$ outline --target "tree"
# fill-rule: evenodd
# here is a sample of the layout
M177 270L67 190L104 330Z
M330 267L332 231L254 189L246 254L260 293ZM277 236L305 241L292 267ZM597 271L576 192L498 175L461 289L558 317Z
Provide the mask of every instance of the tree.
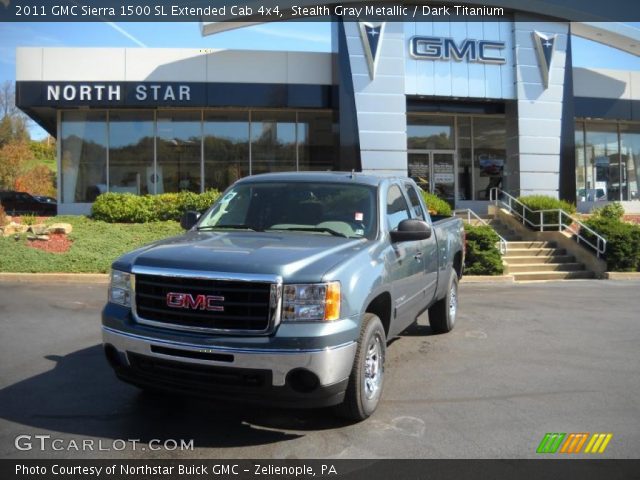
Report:
M19 142L13 141L6 144L0 148L0 189L7 190L13 190L15 187L15 183L18 178L25 170L28 164L33 161L33 153L26 142Z
M56 190L54 186L54 176L52 171L44 165L38 165L16 178L15 183L15 190L28 192L34 195L52 196L56 196Z
M15 88L13 83L9 81L5 81L0 86L0 147L13 140L26 141L30 139L28 122L28 118L15 106Z
M0 118L9 117L11 118L20 115L20 111L15 104L15 87L13 82L9 81L4 81L0 86Z

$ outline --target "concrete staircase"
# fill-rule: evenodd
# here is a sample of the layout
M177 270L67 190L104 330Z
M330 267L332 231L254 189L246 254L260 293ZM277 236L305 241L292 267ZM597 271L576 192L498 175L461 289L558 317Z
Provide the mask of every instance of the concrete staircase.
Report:
M578 262L574 256L567 253L565 249L558 248L555 242L541 241L523 241L519 235L498 219L488 218L488 222L498 234L507 240L507 253L502 257L505 265L505 273L512 275L516 281L547 280L582 279L595 278L595 274L587 269L583 263Z
M575 279L595 278L595 274L587 269L583 263L577 262L573 255L567 254L566 250L557 247L555 242L533 241L509 241L506 255L502 257L506 267L506 273L513 275L516 281Z

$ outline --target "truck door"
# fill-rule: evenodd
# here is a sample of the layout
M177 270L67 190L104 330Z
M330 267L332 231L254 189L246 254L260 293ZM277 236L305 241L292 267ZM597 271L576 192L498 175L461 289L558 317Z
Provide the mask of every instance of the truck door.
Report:
M430 238L416 242L418 248L422 255L424 267L421 285L423 295L420 298L420 310L430 303L436 293L438 276L438 260L437 241L435 232L432 229L432 234ZM405 183L404 186L410 204L412 217L430 223L430 218L425 212L419 198L419 194L411 183Z
M421 242L415 241L393 243L386 258L387 266L392 288L392 293L396 317L390 329L390 335L399 333L412 323L417 313L419 304L422 300L422 293L424 277L424 263L420 246ZM399 185L391 184L387 192L386 214L387 227L389 231L396 230L400 222L411 217L410 209Z

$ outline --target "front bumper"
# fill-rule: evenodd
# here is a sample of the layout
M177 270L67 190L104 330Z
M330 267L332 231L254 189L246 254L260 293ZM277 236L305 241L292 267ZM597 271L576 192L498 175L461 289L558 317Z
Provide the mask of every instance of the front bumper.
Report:
M143 387L209 396L217 398L245 400L263 404L303 407L318 407L338 404L342 401L353 363L357 346L354 341L330 348L308 349L281 349L229 348L171 341L120 331L103 326L103 339L108 358L118 377L127 382Z

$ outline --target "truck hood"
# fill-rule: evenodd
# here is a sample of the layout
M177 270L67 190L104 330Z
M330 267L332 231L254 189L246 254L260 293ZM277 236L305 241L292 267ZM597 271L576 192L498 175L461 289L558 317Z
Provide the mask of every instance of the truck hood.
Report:
M310 234L291 232L252 232L248 231L226 232L204 232L190 231L183 235L160 241L124 255L114 263L114 268L128 270L136 266L178 269L213 272L266 274L281 275L289 281L317 282L322 280L323 275L333 266L365 247L368 242L366 239L348 239L322 234Z

